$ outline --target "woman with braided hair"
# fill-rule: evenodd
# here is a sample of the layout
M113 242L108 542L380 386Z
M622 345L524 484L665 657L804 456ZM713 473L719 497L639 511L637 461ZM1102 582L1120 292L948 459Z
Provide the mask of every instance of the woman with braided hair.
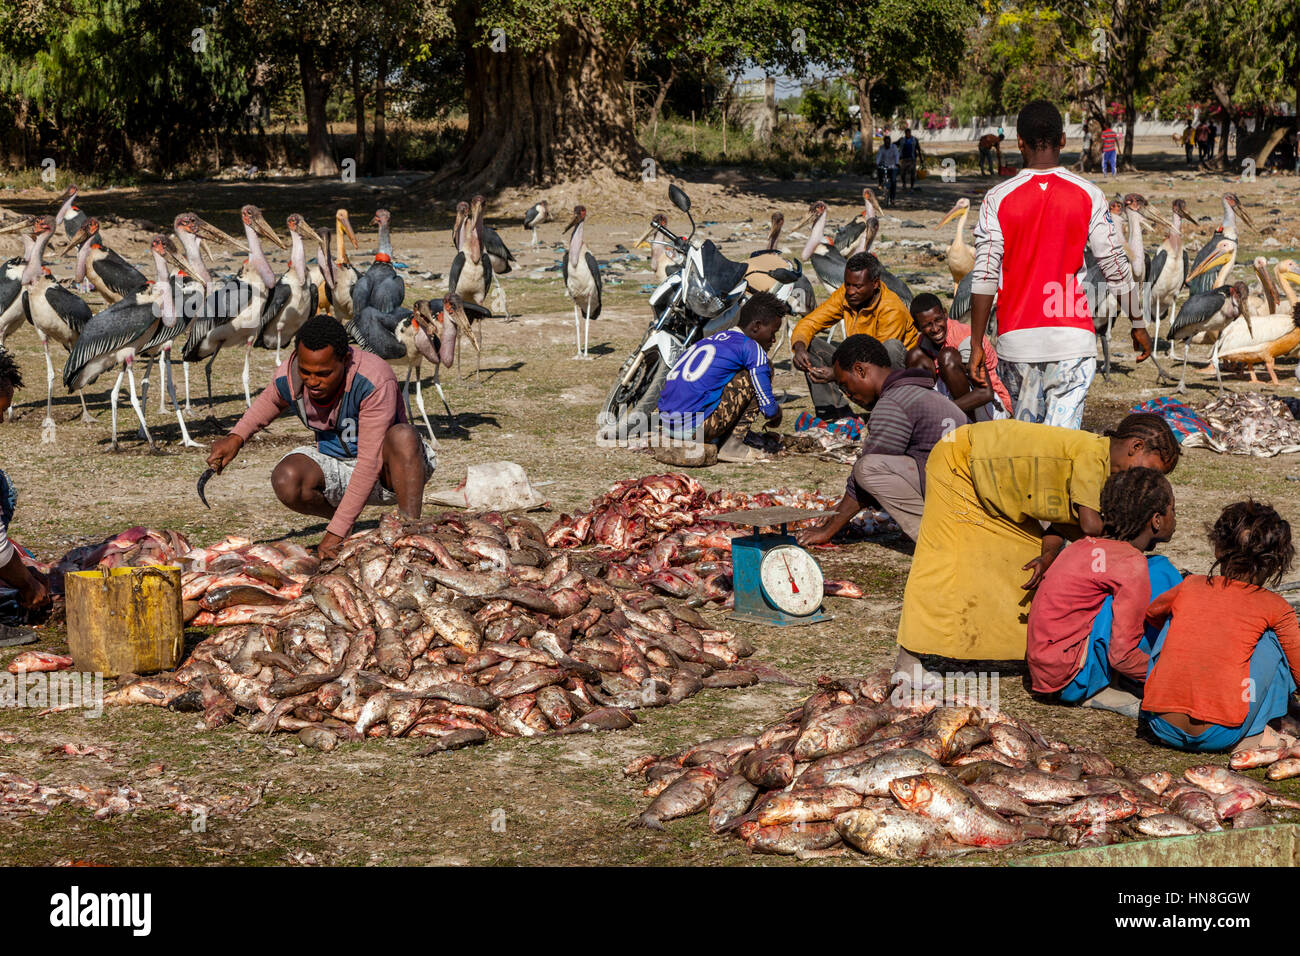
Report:
M1105 435L1009 419L975 423L955 429L933 448L926 465L924 509L905 591L898 635L899 655L894 680L927 685L933 678L922 673L918 653L963 661L1023 661L1030 597L1067 540L1104 534L1100 494L1108 476L1140 466L1169 474L1180 456L1177 441L1163 417L1151 413L1129 414Z
M1054 696L1059 702L1111 710L1136 719L1140 710L1142 686L1146 678L1152 642L1158 635L1158 628L1145 629L1145 613L1150 600L1182 582L1181 576L1165 556L1144 554L1173 537L1176 524L1173 490L1164 475L1151 468L1134 468L1108 477L1101 493L1102 535L1084 537L1066 546L1044 576L1029 610L1026 655L1033 691Z
M1285 599L1265 586L1280 582L1293 563L1295 552L1289 523L1267 504L1249 500L1228 505L1208 532L1215 559L1208 576L1192 575L1154 600L1146 611L1147 624L1165 629L1153 644L1142 707L1150 732L1164 744L1187 751L1207 752L1293 746L1297 741L1270 725L1287 714L1289 699L1300 681L1300 629L1295 611Z

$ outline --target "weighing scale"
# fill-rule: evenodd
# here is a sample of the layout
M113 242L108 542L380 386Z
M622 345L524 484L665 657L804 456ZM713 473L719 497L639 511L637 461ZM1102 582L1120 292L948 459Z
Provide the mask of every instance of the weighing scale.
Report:
M734 609L730 619L781 627L803 625L829 620L831 616L823 613L824 579L818 563L787 531L787 524L823 516L831 512L785 507L768 507L708 516L710 520L721 521L753 528L753 534L732 538L732 550ZM780 533L761 533L762 528L780 526Z

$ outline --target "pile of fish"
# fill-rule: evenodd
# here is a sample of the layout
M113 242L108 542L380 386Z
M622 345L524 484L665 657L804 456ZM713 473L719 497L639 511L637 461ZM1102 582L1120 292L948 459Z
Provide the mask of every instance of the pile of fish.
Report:
M202 713L206 726L217 727L247 712L249 731L296 731L305 744L328 751L341 740L388 736L433 737L427 752L481 743L491 736L527 736L629 727L636 709L679 702L706 687L736 687L784 677L763 665L741 663L754 649L744 638L714 628L692 608L670 605L650 590L616 588L597 574L601 565L582 565L574 552L552 550L540 528L525 517L488 513L480 517L448 514L412 522L390 513L372 530L348 538L337 559L313 572L302 556L286 556L279 545L223 549L229 542L186 556L203 564L186 575L186 600L196 601L221 629L199 643L175 673L125 680L106 697L105 704L149 704ZM251 557L294 580L273 591L276 582L258 577L251 584L232 580L253 570ZM260 588L260 604L222 604Z
M606 565L605 579L617 587L647 587L698 605L710 603L726 608L732 604L730 546L732 538L752 531L709 517L743 509L781 506L833 510L838 501L813 492L784 490L751 494L722 490L709 493L695 480L683 474L671 473L621 481L593 501L587 511L561 515L545 534L550 547L605 546L595 553ZM856 527L863 533L877 533L890 520L883 512L863 512ZM858 598L863 597L860 587L847 581L826 581L827 595Z
M1212 435L1194 431L1182 442L1185 447L1206 446L1217 452L1267 457L1300 451L1300 424L1284 403L1274 396L1257 392L1227 392L1197 410L1214 431Z
M66 573L90 570L151 565L174 565L194 549L183 534L169 529L151 529L137 525L97 544L87 545L73 549L52 565L36 565L50 576L54 593L62 593L63 578Z
M814 695L757 734L713 739L666 756L644 756L627 765L625 776L644 776L651 803L635 822L656 829L671 820L707 811L711 830L739 837L754 852L811 857L859 852L886 859L913 860L1010 847L1031 840L1051 840L1073 847L1105 845L1133 836L1164 837L1271 823L1263 807L1300 808L1300 803L1271 791L1262 782L1217 765L1190 767L1179 780L1165 770L1140 772L1116 765L1101 754L1045 739L1029 724L974 701L939 706L925 695L890 689L888 670L866 677L822 678Z
M89 787L84 785L56 786L42 784L16 773L0 773L0 816L43 815L60 805L73 804L89 810L97 820L103 820L142 806L141 795L135 790L127 786Z

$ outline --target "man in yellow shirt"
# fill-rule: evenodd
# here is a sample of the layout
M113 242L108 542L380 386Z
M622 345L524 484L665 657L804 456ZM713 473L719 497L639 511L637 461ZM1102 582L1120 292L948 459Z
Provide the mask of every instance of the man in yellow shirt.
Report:
M819 333L845 322L845 337L864 333L883 343L894 369L905 368L907 351L918 343L919 336L907 308L899 297L881 282L882 265L870 252L859 252L850 257L845 266L844 283L828 300L797 322L792 337L793 365L806 373L811 398L818 416L829 421L852 414L848 400L836 383L830 363L835 349Z

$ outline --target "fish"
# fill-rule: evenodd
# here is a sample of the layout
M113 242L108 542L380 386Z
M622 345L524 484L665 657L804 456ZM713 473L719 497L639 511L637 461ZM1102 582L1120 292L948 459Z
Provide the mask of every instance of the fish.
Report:
M891 794L889 786L894 779L926 773L946 774L946 770L929 755L910 749L900 749L885 753L854 765L817 772L811 771L800 778L801 784L846 787L864 796L886 797Z
M759 792L759 788L750 782L743 774L735 773L728 777L720 783L714 795L709 808L709 825L711 830L717 833L729 828L731 824L748 812Z
M67 669L72 667L74 662L72 657L59 655L44 651L29 650L20 653L10 660L7 666L7 671L12 674L27 672L49 672Z
M752 811L752 817L762 826L781 825L798 822L830 821L844 811L860 806L862 802L862 795L844 787L825 786L821 787L802 787L774 795Z
M986 781L1010 790L1030 804L1045 803L1067 804L1088 795L1088 789L1085 784L1038 771L1006 769L992 773Z
M836 817L832 823L844 842L861 852L885 859L908 861L948 856L971 851L950 839L942 824L926 817L894 806L869 806L850 810Z
M794 778L795 760L792 754L772 749L756 749L748 752L739 760L736 770L754 785L762 789L778 789L789 785Z
M1204 791L1196 790L1188 790L1174 797L1169 804L1170 811L1184 818L1204 832L1216 832L1223 830L1217 813L1213 797Z
M826 712L811 719L804 725L794 747L793 756L798 760L810 760L848 750L865 743L877 729L888 721L875 707L858 704L850 704Z
M452 731L442 736L436 737L427 744L416 751L415 756L420 757L479 745L485 743L488 738L488 732L480 728L465 728Z
M1140 817L1131 824L1136 831L1144 835L1156 837L1195 835L1202 832L1200 828L1182 816L1175 813L1161 813L1146 817Z
M1139 807L1116 792L1085 797L1072 804L1046 812L1042 817L1046 822L1056 824L1083 824L1112 823L1125 820L1137 814Z
M298 738L306 746L325 753L333 751L338 743L338 735L328 728L316 726L307 726L298 731Z
M813 822L800 822L762 827L756 825L743 834L747 848L754 852L779 855L796 855L802 853L829 849L840 842L840 835L831 821Z
M1300 776L1300 757L1291 756L1279 760L1271 765L1266 772L1266 777L1270 780L1282 780Z
M890 783L891 792L904 808L940 823L949 837L962 845L992 848L1012 846L1031 838L1048 838L1050 829L1040 824L1027 823L1019 826L1003 819L951 777L938 774L921 774L916 776L897 778Z
M648 808L635 821L636 825L653 829L663 829L663 823L704 811L713 797L722 781L721 775L710 767L695 767L687 771L654 799Z

